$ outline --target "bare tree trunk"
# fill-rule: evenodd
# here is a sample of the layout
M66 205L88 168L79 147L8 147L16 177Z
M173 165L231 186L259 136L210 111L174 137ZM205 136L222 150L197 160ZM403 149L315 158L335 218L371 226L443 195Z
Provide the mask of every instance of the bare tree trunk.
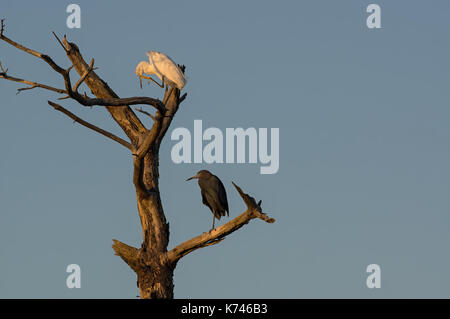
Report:
M64 69L57 65L49 56L25 47L4 36L4 24L2 19L0 30L0 39L16 48L45 61L52 69L63 77L65 89L60 89L47 85L10 76L0 63L0 78L28 85L28 87L18 89L18 92L39 88L66 95L62 99L69 98L74 99L84 106L104 106L129 139L129 142L82 119L60 105L50 101L47 102L56 110L61 112L80 124L117 142L131 151L133 162L133 183L136 190L137 204L143 235L143 241L139 249L113 239L113 249L136 273L141 298L173 298L174 294L173 273L178 261L187 254L197 249L219 243L229 234L239 229L253 219L257 218L272 224L275 220L262 213L260 200L257 204L254 198L244 193L237 185L233 183L248 208L245 212L220 227L186 241L168 251L169 237L169 225L166 220L159 190L159 152L162 141L181 103L186 97L186 93L180 97L180 91L175 88L166 89L163 101L148 97L140 97L120 98L94 71L94 58L88 66L83 58L77 46L67 41L65 37L61 41L57 38L72 64L70 68ZM129 106L142 104L154 107L156 111L154 116L141 109L137 111L148 115L153 121L152 127L147 129ZM78 88L83 82L87 85L96 98L91 98L78 92ZM81 77L72 88L69 72L73 67ZM184 73L184 66L180 66Z
M145 186L150 192L150 196L145 196L137 190L137 195L138 209L141 221L143 234L143 241L140 254L142 260L137 272L139 286L141 298L173 298L173 267L167 263L166 256L169 239L169 225L166 221L160 197L158 180L159 176L159 162L158 149L154 148L145 156L144 160L143 177Z

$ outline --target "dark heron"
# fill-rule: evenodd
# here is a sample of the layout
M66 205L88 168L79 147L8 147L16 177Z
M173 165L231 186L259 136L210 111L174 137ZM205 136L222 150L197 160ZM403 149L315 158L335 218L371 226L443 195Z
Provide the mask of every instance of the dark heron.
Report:
M209 207L213 214L213 220L212 229L215 229L214 225L216 217L220 221L221 216L225 216L225 211L229 217L229 211L227 197L225 188L223 184L219 178L207 170L200 170L196 175L192 177L187 179L187 181L194 179L198 179L198 183L200 187L201 191L202 199L203 204Z

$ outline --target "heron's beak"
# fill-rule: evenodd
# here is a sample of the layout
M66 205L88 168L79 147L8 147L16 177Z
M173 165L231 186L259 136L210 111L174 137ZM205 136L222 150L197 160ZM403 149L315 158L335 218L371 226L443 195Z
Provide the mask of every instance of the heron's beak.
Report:
M187 181L194 179L198 178L197 177L197 175L196 175L192 177L191 177L186 180Z

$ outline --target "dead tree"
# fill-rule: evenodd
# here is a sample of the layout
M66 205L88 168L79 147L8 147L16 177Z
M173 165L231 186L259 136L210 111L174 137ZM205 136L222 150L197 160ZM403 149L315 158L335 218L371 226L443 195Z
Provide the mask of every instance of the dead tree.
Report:
M82 125L115 141L128 149L133 162L133 181L136 191L138 211L142 227L143 241L140 248L132 247L117 240L113 240L113 249L136 273L141 298L173 298L173 272L179 260L187 254L197 249L219 243L228 235L237 230L253 219L258 218L270 223L275 221L262 212L260 200L257 204L254 198L243 192L237 185L233 184L246 204L247 210L232 220L210 232L204 233L168 250L169 236L169 225L166 220L161 200L158 182L159 176L159 150L163 139L180 105L188 94L181 95L178 89L171 87L166 90L163 100L147 97L137 97L121 98L95 73L94 60L87 64L75 43L68 42L65 35L61 41L54 33L55 37L64 50L70 62L70 67L64 68L60 66L49 56L21 45L5 36L4 20L1 20L0 39L12 46L44 61L58 74L62 77L64 88L58 88L12 76L0 63L0 78L28 85L18 89L18 92L39 88L51 91L63 95L59 100L68 99L76 100L81 106L93 107L98 106L105 107L115 121L125 133L129 140L125 140L80 118L56 102L48 101L49 105ZM151 128L147 129L137 116L134 110L148 115L153 121ZM77 92L83 82L91 91L94 97ZM154 115L144 110L130 107L137 105L147 105L155 109ZM73 86L70 73L74 68L80 77ZM186 67L180 66L184 73Z

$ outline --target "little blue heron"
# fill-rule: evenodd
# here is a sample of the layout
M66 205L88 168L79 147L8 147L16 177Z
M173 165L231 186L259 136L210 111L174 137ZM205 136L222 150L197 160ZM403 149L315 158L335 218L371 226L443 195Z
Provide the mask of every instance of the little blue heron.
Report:
M186 82L186 79L183 72L173 60L165 54L160 52L154 51L148 51L147 55L149 59L149 62L143 61L138 64L135 71L140 79L141 89L142 87L142 78L144 78L152 81L162 88L163 88L165 83L173 87L175 87L181 90L184 86ZM142 75L143 73L154 74L158 76L162 81L162 85L149 76Z
M213 214L213 222L211 230L215 229L215 217L220 221L221 216L225 216L225 211L228 217L229 215L229 211L227 197L225 188L223 184L219 178L207 170L200 170L196 175L192 177L187 179L187 181L194 179L198 179L198 183L200 187L201 191L202 199L203 204L209 207Z

